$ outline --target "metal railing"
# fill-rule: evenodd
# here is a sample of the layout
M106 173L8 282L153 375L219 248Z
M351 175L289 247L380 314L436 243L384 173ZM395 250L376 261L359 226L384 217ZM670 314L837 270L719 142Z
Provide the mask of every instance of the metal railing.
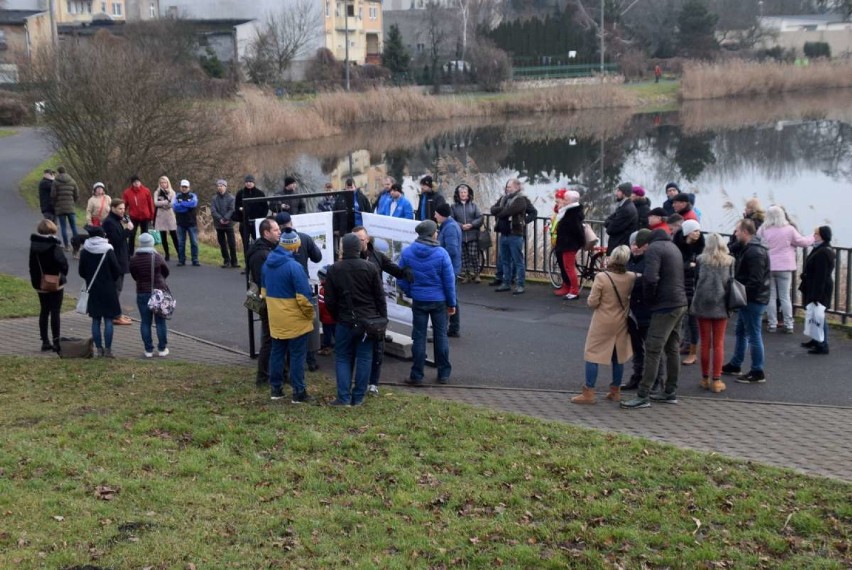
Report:
M842 324L846 324L852 315L852 248L832 246L836 256L832 305L826 312L839 318ZM544 229L551 219L547 217L538 217L534 222L526 225L525 244L525 269L530 277L543 279L547 278L549 257L552 250L549 237ZM800 281L799 276L803 270L809 249L797 249L797 266L802 269L794 272L791 298L795 309L804 310L798 288ZM491 230L493 238L491 248L485 252L485 269L495 270L498 253L498 241L494 226L495 219L489 214L484 214L484 222ZM587 220L600 239L600 244L605 246L606 238L603 220ZM728 237L730 234L719 234Z

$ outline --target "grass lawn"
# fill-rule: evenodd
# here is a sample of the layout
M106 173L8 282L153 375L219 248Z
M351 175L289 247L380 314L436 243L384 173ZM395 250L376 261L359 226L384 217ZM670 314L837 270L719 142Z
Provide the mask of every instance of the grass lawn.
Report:
M48 168L55 168L59 163L59 155L53 155L40 164L34 169L22 180L19 189L27 204L33 209L38 211L40 207L38 193L38 185L43 175L44 170ZM222 259L218 245L206 243L199 241L199 260L204 265L221 265ZM76 215L80 233L86 220L85 207L78 204ZM88 199L91 190L84 188L78 188L82 201L84 196ZM175 263L178 258L170 239L170 247ZM157 246L158 251L163 253L162 246ZM187 245L187 258L190 254L188 243ZM213 240L215 240L215 232L213 232ZM240 254L240 264L243 264ZM116 193L120 195L121 190Z
M0 567L220 568L327 567L406 568L492 567L533 568L847 568L851 564L852 486L633 439L384 390L382 396L357 409L269 402L267 391L254 391L252 369L196 366L167 360L64 361L53 358L0 358L0 423L3 435L0 462ZM324 403L332 398L332 384L311 374L309 388Z
M0 318L17 318L22 317L37 316L40 311L38 297L36 292L29 281L21 278L0 274Z
M0 138L2 138L14 135L18 132L16 130L4 128L0 128Z

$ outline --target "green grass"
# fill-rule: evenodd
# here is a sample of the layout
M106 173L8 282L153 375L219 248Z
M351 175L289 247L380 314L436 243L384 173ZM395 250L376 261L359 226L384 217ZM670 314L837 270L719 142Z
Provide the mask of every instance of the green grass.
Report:
M55 168L59 163L59 157L57 153L44 161L31 171L20 183L19 190L25 201L32 209L39 211L40 207L38 193L38 185L43 175L44 170L48 168ZM218 245L199 242L199 261L205 265L220 265L222 260ZM81 233L86 219L85 207L78 204L76 211L76 216ZM170 246L174 260L178 259L175 250L170 240ZM89 196L88 192L80 187L81 196ZM158 251L163 252L162 246L157 246ZM186 255L190 255L188 243Z
M847 568L851 562L852 493L849 485L619 436L383 390L381 397L353 410L269 402L267 393L253 390L253 369L196 366L172 361L106 360L83 361L0 357L0 426L3 434L0 467L0 567L57 568L87 565L115 568L264 568L281 567L446 568L450 566L532 568ZM311 374L308 387L324 403L332 398L332 383Z
M12 129L8 129L0 128L0 138L2 138L10 136L17 134L17 131L16 131Z
M0 274L0 318L17 318L22 317L37 316L40 311L38 297L36 292L29 281L12 276Z

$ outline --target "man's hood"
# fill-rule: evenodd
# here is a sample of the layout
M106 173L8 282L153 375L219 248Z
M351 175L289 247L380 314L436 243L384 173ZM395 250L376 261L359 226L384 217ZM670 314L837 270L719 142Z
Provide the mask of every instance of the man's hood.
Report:
M31 234L31 249L38 254L48 251L53 247L61 243L56 236L51 235Z
M296 261L293 253L281 247L275 247L270 253L265 263L271 268L276 269L281 267L289 261Z

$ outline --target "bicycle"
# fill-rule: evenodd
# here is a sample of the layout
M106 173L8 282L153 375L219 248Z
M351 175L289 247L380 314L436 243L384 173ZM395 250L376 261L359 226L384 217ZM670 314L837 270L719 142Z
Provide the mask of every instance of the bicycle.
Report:
M580 250L577 255L575 264L577 269L580 291L591 284L598 273L606 269L606 256L607 248L602 246L595 246L588 250Z

